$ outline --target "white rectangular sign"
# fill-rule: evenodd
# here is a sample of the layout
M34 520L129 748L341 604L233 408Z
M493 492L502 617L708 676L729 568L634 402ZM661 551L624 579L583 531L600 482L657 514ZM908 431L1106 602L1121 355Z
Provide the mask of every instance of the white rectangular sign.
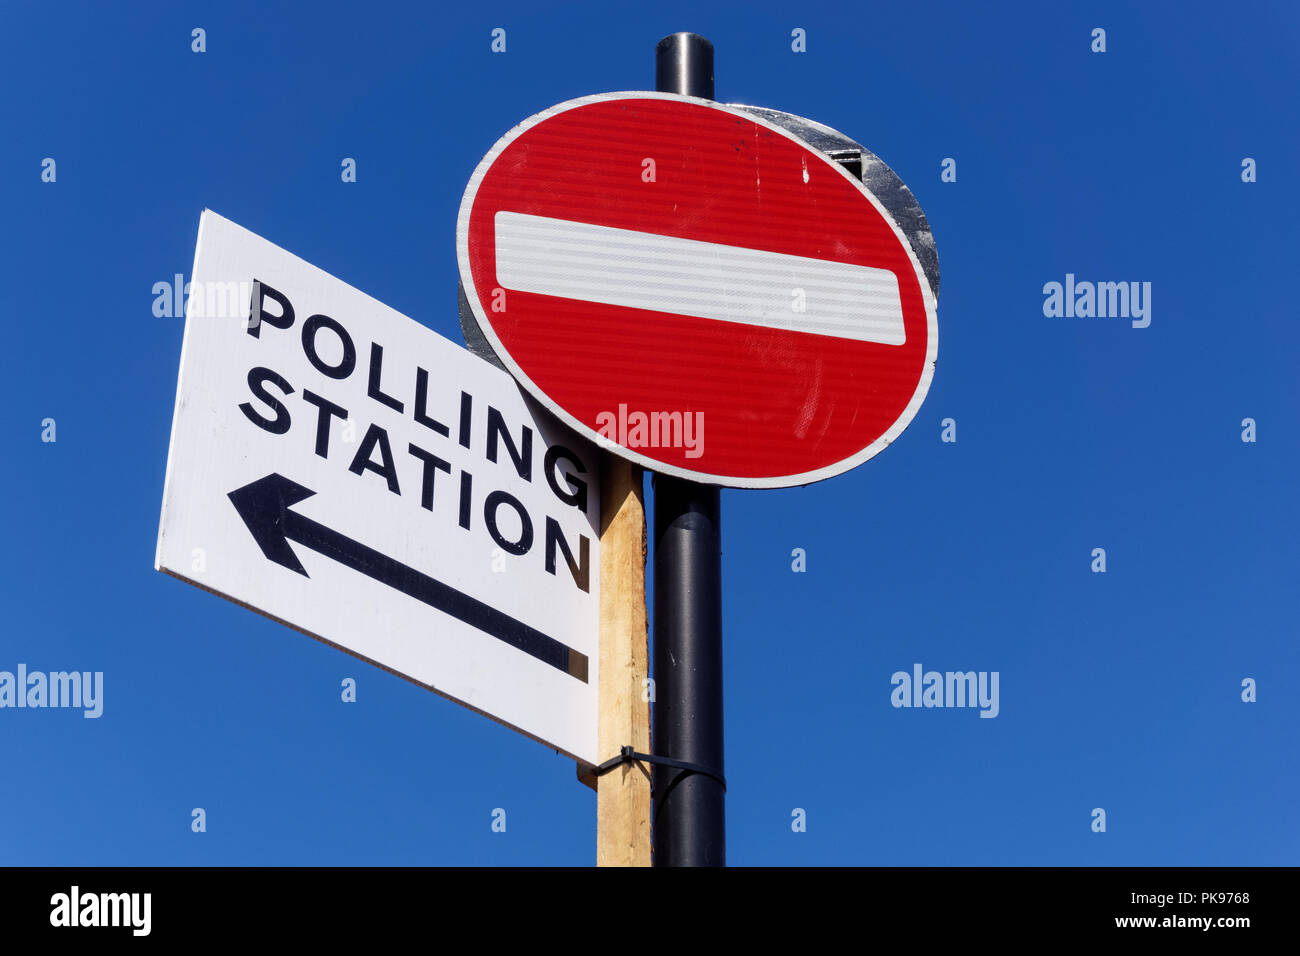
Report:
M599 463L596 450L523 396L511 376L388 307L211 211L203 212L189 296L155 567L237 602L447 696L585 762L596 763L599 596Z

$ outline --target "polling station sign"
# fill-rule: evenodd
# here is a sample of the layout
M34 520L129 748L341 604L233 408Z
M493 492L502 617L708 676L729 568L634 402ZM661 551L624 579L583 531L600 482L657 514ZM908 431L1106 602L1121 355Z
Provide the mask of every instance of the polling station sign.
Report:
M209 210L202 215L187 312L155 567L248 607L492 717L579 760L596 763L599 596L599 461L597 451L525 396L508 374L352 287Z

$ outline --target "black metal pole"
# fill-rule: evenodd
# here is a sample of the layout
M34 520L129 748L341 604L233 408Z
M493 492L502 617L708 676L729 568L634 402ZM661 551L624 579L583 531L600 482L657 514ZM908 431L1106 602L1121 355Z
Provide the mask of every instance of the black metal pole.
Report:
M655 866L725 866L725 788L720 778L724 770L722 689L720 499L719 488L658 474L654 478L654 674L653 753L707 768L711 773L655 765L653 773L654 796L653 847ZM713 47L704 37L682 32L662 39L656 46L656 91L714 98Z
M714 99L714 48L706 38L693 33L681 32L663 38L656 46L656 91L683 94L709 99Z

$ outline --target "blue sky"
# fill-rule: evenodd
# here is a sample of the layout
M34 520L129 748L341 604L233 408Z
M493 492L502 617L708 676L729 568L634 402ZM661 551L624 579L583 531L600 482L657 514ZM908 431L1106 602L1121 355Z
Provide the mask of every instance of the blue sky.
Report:
M455 215L467 177L497 138L522 118L577 95L652 87L654 42L677 29L704 33L717 47L717 98L784 109L836 127L875 150L917 194L937 238L942 274L938 368L925 406L895 445L853 472L805 489L723 493L728 854L731 864L1295 864L1300 850L1296 804L1297 648L1297 333L1292 296L1298 218L1293 112L1300 16L1291 4L898 4L852 14L841 4L369 4L140 3L129 6L17 2L0 11L0 209L3 213L1 393L6 425L0 487L10 513L0 561L0 669L103 671L105 713L0 709L0 861L10 864L588 864L594 860L595 795L575 781L572 761L433 694L152 569L183 323L153 316L153 284L190 271L200 210L209 207L457 341ZM1000 713L891 707L891 674L923 667L1000 673ZM1066 277L1152 283L1152 323L1045 317L1042 287ZM358 703L340 703L339 681L358 678ZM340 182L341 158L357 159L357 183ZM193 807L207 810L207 833L190 832ZM492 28L507 30L506 53L489 51ZM1107 30L1107 52L1090 52L1092 28ZM191 53L192 28L206 29L207 53ZM943 158L957 159L957 182L940 182ZM791 549L806 549L807 573L791 572ZM940 420L956 419L957 442L940 441ZM792 809L807 810L807 833L791 832ZM793 28L807 30L807 53L791 52ZM1242 182L1243 158L1256 159L1258 182ZM1242 702L1242 679L1257 680L1257 702ZM1091 572L1093 548L1106 549L1106 573ZM43 158L56 159L56 182L41 182ZM1257 421L1257 442L1240 440L1245 417ZM490 830L496 807L508 812L506 833ZM1090 829L1095 807L1107 811L1106 833ZM44 418L56 420L56 442L41 441Z

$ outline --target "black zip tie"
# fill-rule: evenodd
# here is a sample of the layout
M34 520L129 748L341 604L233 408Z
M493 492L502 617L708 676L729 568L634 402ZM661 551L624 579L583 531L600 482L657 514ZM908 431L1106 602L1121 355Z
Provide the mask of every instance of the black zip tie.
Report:
M594 768L594 775L598 777L624 763L641 761L648 763L665 765L689 772L702 774L719 782L726 791L726 780L721 774L706 766L663 756L650 755L637 752L629 745L625 745L620 748L620 755L605 761Z

